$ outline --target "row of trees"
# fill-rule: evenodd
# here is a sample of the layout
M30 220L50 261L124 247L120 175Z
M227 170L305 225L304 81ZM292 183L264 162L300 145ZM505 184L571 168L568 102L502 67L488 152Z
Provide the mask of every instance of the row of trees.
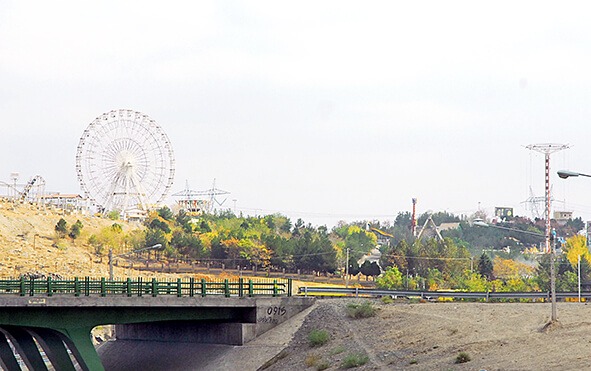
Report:
M89 241L98 255L104 254L108 248L120 253L160 244L162 248L157 254L166 259L199 261L217 265L281 269L292 271L332 273L345 271L346 265L351 275L361 273L367 276L381 276L377 281L382 287L399 288L451 288L483 287L496 290L514 289L518 287L534 289L545 289L548 263L541 257L538 261L518 262L498 253L482 253L483 247L495 251L511 242L518 252L538 242L523 234L509 234L490 228L471 226L464 217L458 217L446 212L420 216L419 225L423 225L429 216L438 224L445 222L459 222L459 229L442 232L443 241L431 238L416 239L409 231L410 213L400 213L392 224L371 223L378 229L393 236L381 244L382 257L379 264L367 261L359 267L358 260L377 246L377 238L365 222L340 224L330 230L323 226L315 227L299 219L294 223L288 218L279 214L260 217L235 216L230 210L197 217L191 216L182 211L176 214L165 206L150 214L143 229L126 232L117 223L90 236ZM559 270L559 287L569 287L573 281L573 257L583 256L583 276L589 277L588 263L590 259L581 240L570 239L564 249L566 253ZM511 221L511 227L541 233L539 222L516 218ZM581 226L578 219L564 225L560 233L574 233ZM350 259L346 263L347 251Z

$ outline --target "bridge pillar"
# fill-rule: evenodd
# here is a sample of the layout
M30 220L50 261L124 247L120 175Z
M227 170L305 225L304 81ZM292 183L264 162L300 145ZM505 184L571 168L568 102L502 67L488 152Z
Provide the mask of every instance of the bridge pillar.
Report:
M11 326L5 326L4 329L7 333L12 343L17 351L21 356L26 366L32 370L48 370L36 344L35 343L31 334L23 327Z
M80 328L73 328L57 329L64 335L62 338L74 355L80 365L84 370L95 371L104 371L104 368L91 339L91 332L92 328L84 327Z
M8 370L16 370L21 369L8 342L8 339L4 333L4 332L0 331L0 362L3 369Z
M76 370L60 333L54 330L43 328L33 328L28 330L35 338L39 344L40 344L51 363L56 370L72 371Z

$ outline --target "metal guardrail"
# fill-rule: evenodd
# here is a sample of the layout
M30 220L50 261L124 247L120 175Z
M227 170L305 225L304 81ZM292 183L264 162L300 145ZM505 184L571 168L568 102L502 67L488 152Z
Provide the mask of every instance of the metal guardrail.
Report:
M388 296L397 297L418 297L424 299L450 298L461 299L484 299L488 301L490 299L542 299L549 300L551 296L550 292L472 292L450 291L426 291L404 290L384 290L374 289L352 288L310 287L299 287L298 294L307 296L309 295L320 296L323 294L332 296L336 295L353 296L357 297L361 296L372 297ZM574 298L578 298L579 292L556 292L556 299ZM591 299L591 292L581 292L581 298Z
M227 297L236 296L241 297L264 296L291 296L292 290L292 280L250 280L240 279L236 281L225 280L221 281L215 281L197 280L193 278L187 279L168 280L160 281L154 278L150 280L144 280L140 278L136 280L129 278L122 280L92 279L88 277L68 279L29 279L24 277L19 279L10 279L0 280L0 296L9 294L23 296L37 296L41 295L50 296L62 294L68 294L76 296L107 296L116 295L129 297L134 296L148 296L173 295L179 297L190 297L223 296Z

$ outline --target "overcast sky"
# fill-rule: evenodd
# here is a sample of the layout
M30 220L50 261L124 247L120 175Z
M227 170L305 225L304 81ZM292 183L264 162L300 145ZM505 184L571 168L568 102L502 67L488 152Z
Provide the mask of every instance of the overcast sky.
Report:
M10 173L19 171L21 183L38 174L46 180L46 190L81 194L75 170L76 149L82 132L98 115L120 107L142 112L155 119L171 140L176 160L176 175L171 194L184 189L186 180L194 191L210 188L215 177L219 188L232 192L224 205L249 214L282 213L316 225L364 219L393 220L399 211L411 211L411 198L418 198L417 212L444 210L469 215L481 208L491 214L495 206L513 206L517 215L530 215L521 203L530 197L530 185L536 196L544 196L544 157L523 147L535 143L569 143L572 148L552 155L552 178L556 210L573 210L575 215L591 221L591 178L558 179L555 171L563 168L591 173L591 26L587 2L552 3L503 1L491 3L468 1L399 2L391 1L197 1L2 1L0 9L0 181L10 182Z

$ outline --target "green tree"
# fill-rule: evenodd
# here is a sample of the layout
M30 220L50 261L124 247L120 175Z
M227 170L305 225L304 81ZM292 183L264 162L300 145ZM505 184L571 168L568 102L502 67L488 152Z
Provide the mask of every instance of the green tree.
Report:
M145 241L144 246L153 246L157 244L161 244L162 246L160 249L164 251L168 246L168 241L164 232L160 229L146 229Z
M479 259L478 264L478 270L479 274L489 280L495 279L493 277L493 263L488 255L484 252L483 252Z
M172 212L168 206L165 206L157 210L158 215L163 219L167 221L172 221L174 217L173 213Z
M108 219L113 220L119 220L120 218L120 211L118 210L113 210L109 212L108 211L107 217Z
M68 232L66 219L61 218L60 219L55 226L55 230L57 233L59 238L64 238Z
M382 275L376 279L376 285L378 288L391 290L403 288L403 280L402 273L397 269L399 268L395 267L390 267L385 271L383 275Z
M81 221L79 220L77 220L75 224L74 223L70 229L69 236L69 237L73 239L77 239L80 236L83 225Z
M361 273L367 277L371 277L370 276L374 278L380 274L381 272L379 265L375 262L370 262L369 260L365 260L363 264L361 265L360 269Z
M148 227L151 229L158 229L164 232L165 233L170 233L171 231L170 226L164 221L159 220L161 219L155 218L150 222Z
M349 258L348 267L348 272L350 276L355 276L359 274L360 272L360 267L358 263L358 260L353 257L350 256Z

